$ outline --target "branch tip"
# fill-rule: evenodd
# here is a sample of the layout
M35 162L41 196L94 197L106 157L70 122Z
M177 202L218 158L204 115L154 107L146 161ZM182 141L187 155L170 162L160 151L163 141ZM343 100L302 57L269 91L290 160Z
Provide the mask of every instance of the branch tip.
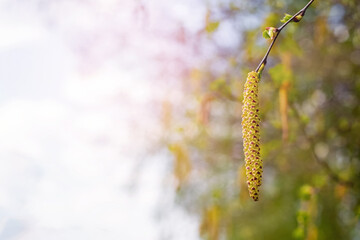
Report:
M295 22L299 22L305 14L310 5L314 2L314 0L310 0L304 8L303 8L295 14L287 21L282 25L279 28L267 27L266 30L275 30L275 36L271 38L272 40L272 41L265 55L258 66L255 71L258 72L262 65L262 64L266 64L267 59L277 38L282 30L291 22L293 21Z

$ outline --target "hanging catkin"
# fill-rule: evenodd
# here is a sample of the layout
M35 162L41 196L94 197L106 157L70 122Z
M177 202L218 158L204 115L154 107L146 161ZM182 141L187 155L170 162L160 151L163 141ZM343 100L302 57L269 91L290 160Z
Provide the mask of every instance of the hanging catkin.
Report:
M242 115L243 141L247 182L248 187L250 196L256 201L259 199L259 188L261 184L262 180L262 161L260 157L260 134L259 130L260 126L259 107L258 91L259 75L257 72L249 72L244 88L243 110Z

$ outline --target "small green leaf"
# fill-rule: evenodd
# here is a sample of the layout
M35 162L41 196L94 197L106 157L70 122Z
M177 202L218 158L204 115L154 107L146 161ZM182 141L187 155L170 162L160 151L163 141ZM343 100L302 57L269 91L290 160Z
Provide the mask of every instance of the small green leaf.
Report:
M284 23L291 19L292 15L286 14L285 15L283 18L284 19L279 20L283 23Z
M268 30L264 30L263 33L263 37L266 39L270 39L270 34L269 36Z
M272 40L276 37L277 33L277 28L273 27L267 27L265 31L267 32L267 34L270 38ZM263 36L266 38L264 35L264 34L263 32Z
M206 26L206 30L208 33L212 33L218 29L220 23L219 21L215 21L213 22L208 22Z

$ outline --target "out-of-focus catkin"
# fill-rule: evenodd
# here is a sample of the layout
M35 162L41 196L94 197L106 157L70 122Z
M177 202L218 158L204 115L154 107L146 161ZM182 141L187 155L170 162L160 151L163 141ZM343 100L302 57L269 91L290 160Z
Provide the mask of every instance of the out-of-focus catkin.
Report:
M259 105L258 92L259 74L256 72L249 72L244 88L243 110L242 115L243 141L247 182L248 187L250 196L256 201L259 199L259 188L262 182L262 178L263 166L262 161L260 157L260 126Z

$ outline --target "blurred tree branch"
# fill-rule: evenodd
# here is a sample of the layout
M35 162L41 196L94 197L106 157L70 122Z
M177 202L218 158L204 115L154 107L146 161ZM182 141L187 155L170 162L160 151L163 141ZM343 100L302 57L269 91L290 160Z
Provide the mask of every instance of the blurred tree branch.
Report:
M301 122L301 115L299 111L296 106L290 105L293 110L295 114L296 118L299 122L299 125L302 132L305 138L309 141L311 153L318 164L324 169L331 179L332 179L338 183L345 186L351 187L355 186L354 185L353 181L345 180L338 176L338 174L333 171L327 162L321 159L316 155L315 148L315 143L316 143L312 137L308 135L305 129L306 126L302 120Z

